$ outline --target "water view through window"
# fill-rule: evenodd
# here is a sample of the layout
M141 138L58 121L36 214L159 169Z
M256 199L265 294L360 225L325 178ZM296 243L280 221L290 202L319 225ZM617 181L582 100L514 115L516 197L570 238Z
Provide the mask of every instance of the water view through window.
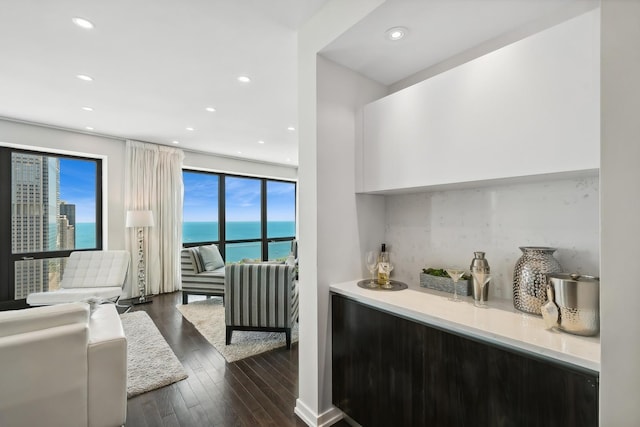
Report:
M183 236L183 243L220 242L220 227L224 227L225 262L233 262L263 259L262 250L263 226L262 221L263 209L266 216L266 238L268 239L266 260L285 259L290 254L290 241L295 236L296 194L296 183L249 177L243 177L192 171L183 171L184 185ZM219 220L221 206L224 206L225 223L220 225ZM224 180L224 192L222 201L219 192L221 180ZM263 207L262 189L266 189L266 202ZM272 241L272 239L288 239L285 241Z

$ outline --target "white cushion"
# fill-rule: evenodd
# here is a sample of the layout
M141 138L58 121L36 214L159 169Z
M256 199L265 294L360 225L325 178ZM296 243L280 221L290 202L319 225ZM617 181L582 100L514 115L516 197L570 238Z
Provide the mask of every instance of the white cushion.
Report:
M199 253L203 262L205 272L206 271L213 271L222 267L224 267L224 261L216 245L208 245L199 247Z
M81 301L92 297L104 299L114 299L122 294L122 287L111 287L74 288L61 289L56 291L42 292L29 294L27 298L27 304L32 306L43 305L51 305Z
M28 310L16 310L0 312L0 338L7 336L34 331L42 329L77 323L87 324L89 316L89 310L87 304L76 302L72 304L60 305L48 307L40 307Z
M202 272L199 276L206 277L219 277L224 278L225 274L225 267L221 267L212 271L206 271Z
M77 251L71 253L67 262L60 285L61 288L71 288L104 287L113 286L122 287L125 281L130 259L130 254L126 251L117 251Z

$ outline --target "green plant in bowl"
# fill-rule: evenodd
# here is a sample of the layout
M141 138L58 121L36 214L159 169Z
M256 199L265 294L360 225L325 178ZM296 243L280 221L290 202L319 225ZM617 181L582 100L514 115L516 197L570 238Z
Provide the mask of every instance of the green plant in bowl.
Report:
M422 272L429 275L439 277L443 277L450 278L449 274L443 269L427 268L423 268ZM471 277L469 275L465 273L460 279L467 280Z

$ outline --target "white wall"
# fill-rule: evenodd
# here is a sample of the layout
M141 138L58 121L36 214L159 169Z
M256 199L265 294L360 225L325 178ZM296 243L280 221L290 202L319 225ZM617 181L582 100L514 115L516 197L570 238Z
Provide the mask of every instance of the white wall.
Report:
M125 249L125 241L124 176L123 168L125 163L125 143L123 139L105 137L32 124L0 119L0 145L8 145L31 149L103 159L103 213L104 227L103 232L105 249ZM292 180L297 179L297 169L290 167L235 159L200 153L185 152L184 166L192 168ZM125 289L125 297L131 296L129 284ZM129 275L130 281L134 275Z
M491 268L490 298L512 299L513 268L521 253L519 246L550 246L558 249L555 255L563 267L563 271L599 276L599 180L597 176L530 183L482 187L471 189L414 194L386 196L386 241L389 245L394 266L393 277L419 288L419 272L426 267L441 268L454 265L468 269L475 251L485 251Z
M317 57L317 53L339 35L380 4L383 0L330 0L310 21L300 28L298 41L299 133L299 165L300 313L299 369L299 397L294 411L310 426L331 425L341 414L333 409L331 401L330 343L328 301L328 279L342 279L355 273L361 267L352 265L361 255L356 253L359 239L352 228L343 236L329 229L332 222L343 232L347 226L358 228L354 220L358 209L365 209L368 200L361 204L355 201L354 155L356 132L355 120L358 103L369 102L386 90L350 72L333 67ZM345 226L338 223L340 218L344 218ZM337 259L337 265L326 264ZM336 268L336 274L325 271ZM347 91L343 94L337 92L342 89Z
M317 115L318 125L317 168L318 190L317 196L318 208L318 245L317 301L319 313L328 317L330 312L329 289L330 284L363 277L363 258L366 251L379 245L384 235L384 198L379 196L363 195L356 197L355 184L355 141L357 129L361 129L362 114L357 114L359 108L365 103L377 98L386 88L322 57L317 57L318 107ZM331 406L331 341L330 322L328 318L318 325L320 387L324 392L324 405Z
M297 180L297 167L252 161L243 160L238 158L224 157L198 152L194 152L186 151L183 163L185 168L235 174L290 180Z
M601 129L601 224L602 234L601 257L601 352L602 361L600 391L600 426L624 427L640 426L640 406L637 401L640 391L640 299L638 295L639 285L636 271L640 257L640 168L638 164L640 157L640 73L640 2L623 0L602 0L601 43L602 52L601 87L602 100Z
M318 361L319 413L325 413L331 409L331 347L329 285L334 283L361 278L366 270L362 264L365 252L378 246L383 240L384 233L385 203L383 196L355 195L355 141L361 127L362 116L359 110L362 105L386 92L386 88L351 71L319 56L317 60L317 220L317 292L314 303L318 311L317 325ZM304 382L305 360L300 358L300 385ZM307 274L305 267L301 266L300 273L303 281ZM301 322L305 321L305 311L301 309ZM306 243L305 236L300 234L301 245ZM308 286L307 282L302 282L302 289ZM305 221L306 217L301 216L300 221Z

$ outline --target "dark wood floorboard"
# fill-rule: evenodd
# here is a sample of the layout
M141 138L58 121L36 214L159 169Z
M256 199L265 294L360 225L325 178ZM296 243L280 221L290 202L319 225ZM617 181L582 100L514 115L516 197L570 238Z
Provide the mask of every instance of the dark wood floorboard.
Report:
M155 296L152 303L135 306L132 311L146 311L183 365L189 376L185 380L128 399L126 427L201 427L205 426L226 427L306 427L305 423L293 413L298 392L297 386L298 372L298 343L293 344L291 350L279 349L230 364L199 333L190 323L183 319L176 307L182 301L180 292ZM333 427L349 427L348 423L340 421Z

